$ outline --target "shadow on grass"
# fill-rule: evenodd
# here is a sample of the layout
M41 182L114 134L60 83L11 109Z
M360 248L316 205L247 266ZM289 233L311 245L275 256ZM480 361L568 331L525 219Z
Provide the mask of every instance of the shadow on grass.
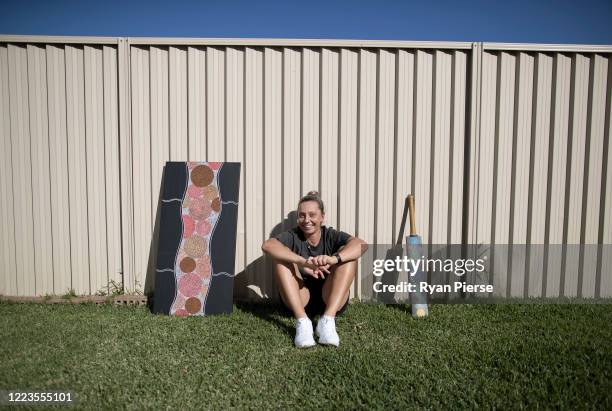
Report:
M277 304L266 304L256 303L236 302L235 305L239 310L249 313L259 318L268 322L292 338L295 333L294 327L281 320L279 317L290 319L292 322L292 317L285 307Z

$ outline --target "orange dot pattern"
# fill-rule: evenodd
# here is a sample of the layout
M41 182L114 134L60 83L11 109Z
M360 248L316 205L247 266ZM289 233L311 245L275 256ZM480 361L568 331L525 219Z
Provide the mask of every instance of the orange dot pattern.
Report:
M220 214L222 207L217 181L217 175L223 163L187 162L187 168L189 173L187 189L182 204L183 233L176 260L175 275L177 282L177 293L170 310L170 315L183 316L204 315L203 310L213 273L210 255L210 241Z

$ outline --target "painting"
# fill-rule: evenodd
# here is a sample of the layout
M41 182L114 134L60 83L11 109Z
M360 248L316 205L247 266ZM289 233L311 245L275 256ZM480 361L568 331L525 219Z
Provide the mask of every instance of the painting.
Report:
M182 317L232 313L233 287L240 170L240 163L232 162L166 162L162 183L157 261L156 265L153 312Z

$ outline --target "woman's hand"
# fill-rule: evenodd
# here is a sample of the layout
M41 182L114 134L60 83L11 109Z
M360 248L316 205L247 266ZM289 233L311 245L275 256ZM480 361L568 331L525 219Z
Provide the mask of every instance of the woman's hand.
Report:
M313 263L319 267L326 266L330 267L338 263L338 261L336 257L325 255L318 255L320 256L311 257Z
M326 274L330 273L329 269L331 264L325 264L321 265L317 264L322 260L314 260L318 257L310 257L301 264L302 268L303 266L303 271L307 274L315 278L319 278L324 279Z

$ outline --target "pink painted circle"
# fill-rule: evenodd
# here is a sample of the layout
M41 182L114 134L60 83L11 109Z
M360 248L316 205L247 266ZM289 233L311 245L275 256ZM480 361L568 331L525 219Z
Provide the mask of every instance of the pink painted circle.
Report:
M207 220L203 219L204 220L199 220L196 225L196 231L199 235L203 236L207 236L211 231L212 227L210 223Z
M208 200L201 198L192 199L190 203L189 209L189 213L194 219L198 220L207 218L211 213L211 206Z
M189 273L182 276L179 280L179 289L182 294L187 297L192 297L197 295L202 285L202 281L200 277L193 273Z
M211 169L216 170L217 170L221 167L222 163L223 162L209 162L208 165Z
M195 227L195 223L192 217L186 214L182 215L183 223L183 238L187 238L191 236L193 234Z
M189 316L189 314L186 309L180 308L182 309L178 309L175 311L175 315L179 317L185 317Z
M197 198L202 196L204 192L202 188L192 184L188 186L187 191L187 195L192 198Z
M211 273L211 268L210 259L202 259L204 258L196 260L196 264L195 273L196 273L203 278L209 277Z

